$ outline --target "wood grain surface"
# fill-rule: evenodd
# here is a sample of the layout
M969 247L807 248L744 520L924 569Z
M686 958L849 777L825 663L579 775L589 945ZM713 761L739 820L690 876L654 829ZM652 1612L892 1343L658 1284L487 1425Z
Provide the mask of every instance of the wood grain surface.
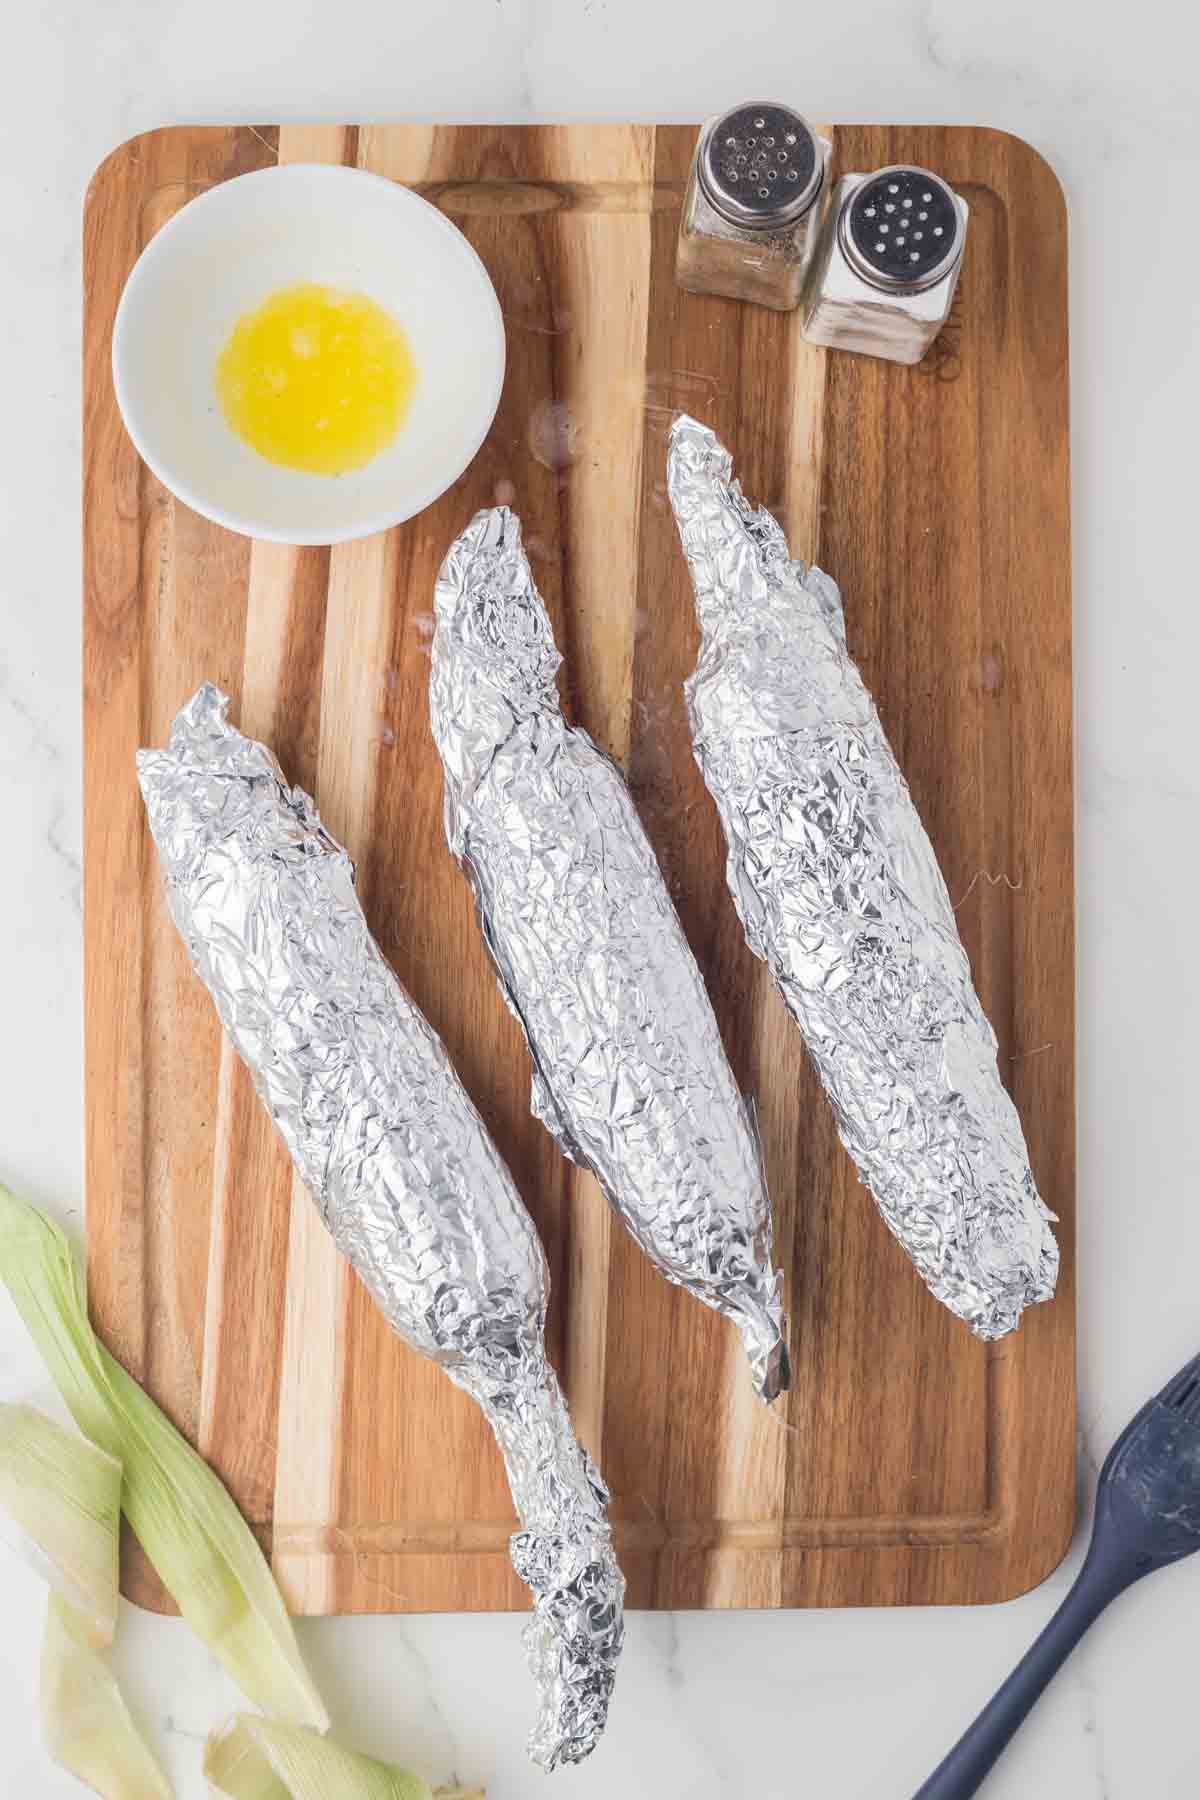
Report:
M796 317L680 293L673 281L674 235L695 130L687 127L370 127L163 129L118 148L93 179L85 217L85 585L87 1195L91 1308L104 1338L217 1468L263 1538L293 1609L310 1612L523 1607L505 1550L513 1519L498 1454L473 1404L388 1332L299 1187L168 921L134 777L134 749L164 741L173 714L203 677L223 685L242 728L267 740L357 858L363 902L384 952L441 1034L510 1165L543 1235L554 1285L549 1339L581 1433L606 1471L632 1606L856 1605L1001 1600L1037 1583L1064 1554L1074 1517L1073 905L1065 215L1054 176L1024 143L981 129L836 128L837 172L912 159L939 170L970 199L970 241L952 319L916 370L806 347ZM695 411L727 438L745 486L783 519L796 554L821 562L842 584L850 640L936 846L1064 1254L1059 1294L1000 1346L984 1347L931 1299L854 1177L796 1033L739 928L724 885L718 823L690 755L681 690L697 647L690 593L665 492L665 430L677 408ZM755 1401L734 1333L654 1273L529 1112L529 1060L487 963L465 882L446 850L426 695L433 578L446 546L481 504L515 504L563 652L569 709L624 766L709 985L738 1080L757 1098L788 1294L795 1387L773 1414ZM142 467L121 428L108 371L112 320L125 276L152 233L198 191L250 169L298 159L354 163L419 188L463 228L493 275L508 328L508 375L492 434L456 487L404 528L329 551L249 543L187 511ZM165 1598L135 1546L126 1547L124 1590L152 1607Z

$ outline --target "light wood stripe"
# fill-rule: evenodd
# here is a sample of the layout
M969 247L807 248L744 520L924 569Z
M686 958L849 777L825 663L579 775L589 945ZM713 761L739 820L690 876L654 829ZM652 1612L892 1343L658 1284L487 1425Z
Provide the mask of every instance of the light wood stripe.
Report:
M337 1520L346 1396L345 1342L346 1314L353 1276L318 1218L313 1201L298 1181L293 1200L279 1426L280 1451L275 1492L275 1517ZM384 533L331 551L317 784L323 821L355 857L367 846L374 790L375 753L379 742L379 707L391 589L389 563L393 538ZM333 1610L336 1568L318 1556L307 1569L276 1553L275 1566L285 1592L301 1611Z
M808 562L819 562L823 453L826 410L824 403L828 350L808 344L803 337L801 311L797 311L789 322L790 418L788 429L788 452L785 469L785 523L792 554ZM832 141L835 129L828 124L817 124L817 133Z
M350 1275L302 1182L293 1180L282 1342L274 1510L275 1518L307 1517L331 1524L336 1520L345 1390L345 1317ZM358 693L357 682L341 685L346 657L344 602L357 574L368 578L376 571L381 545L376 539L330 556L328 605L323 642L319 744L315 784L324 818L355 855L371 790L360 763L343 768L347 700ZM284 598L293 589L305 552L258 544L247 651L258 656L264 682L251 697L264 715L273 705L287 648L283 633L291 617ZM335 1566L326 1556L294 1556L276 1547L272 1563L290 1607L305 1613L333 1611L336 1605ZM350 133L342 127L285 128L280 133L279 162L342 162L352 147Z
M197 1446L206 1457L212 1458L219 1425L222 1360L219 1348L227 1296L226 1271L232 1236L227 1201L232 1181L236 1181L240 1146L235 1142L233 1088L239 1077L240 1061L229 1040L222 1038L216 1098L209 1251L205 1293L205 1321Z
M279 130L278 162L282 164L311 162L340 164L354 161L353 151L358 139L358 128L342 125L325 124L321 125L284 125Z
M563 553L569 572L565 611L570 624L565 681L574 703L574 717L615 761L626 763L631 743L632 665L637 623L643 392L650 268L650 234L648 213L632 209L616 217L568 210L556 216L557 251L562 277L555 308L561 359L561 494L565 511ZM617 1227L592 1175L575 1170L572 1181L566 1339L566 1389L576 1429L598 1463L603 1465L603 1428L611 1234ZM598 144L590 127L562 127L546 132L546 159L569 182L621 181L632 193L648 192L653 181L654 130L630 126L615 151L610 133Z
M308 1190L295 1178L290 1219L278 1425L278 1456L274 1500L276 1518L304 1517L331 1525L336 1518L344 1384L344 1322L349 1270L336 1251ZM306 1614L336 1611L335 1570L328 1556L291 1550L285 1536L273 1546L272 1565L290 1609Z
M237 1470L239 1492L253 1496L252 1519L269 1519L273 1512L283 1328L275 1298L287 1279L289 1220L293 1182L290 1164L246 1070L227 1039L223 1041L215 1120L211 1224L199 1433L200 1447L228 1479ZM311 788L315 783L315 724L320 710L306 701L307 672L319 670L323 641L328 552L261 543L253 546L250 562L241 693L234 714L242 730L274 747L289 779Z
M790 1395L784 1395L769 1413L760 1406L747 1378L740 1347L730 1334L724 1361L723 1428L718 1437L719 1473L715 1488L717 1513L722 1520L740 1518L746 1523L706 1543L733 1551L798 1545L787 1518L788 1472L798 1437ZM791 1083L771 1078L781 1071L799 1068L801 1060L796 1031L772 984L756 976L754 1006L757 1075L754 1086L756 1121L763 1143L775 1223L775 1249L779 1266L790 1274L795 1264L795 1210L779 1201L803 1184L796 1147L798 1128ZM784 463L784 523L792 550L807 559L814 555L820 520L826 351L805 343L798 310L786 321L787 391L791 407L785 421L787 452ZM745 1557L730 1555L716 1560L708 1591L713 1605L780 1605L784 1565L779 1557L756 1555L748 1568ZM671 1527L671 1543L689 1542L688 1532ZM792 1355L803 1358L804 1346L792 1335ZM789 1320L793 1317L789 1279L786 1294ZM818 133L831 136L831 126L817 125ZM699 1533L696 1548L706 1542Z

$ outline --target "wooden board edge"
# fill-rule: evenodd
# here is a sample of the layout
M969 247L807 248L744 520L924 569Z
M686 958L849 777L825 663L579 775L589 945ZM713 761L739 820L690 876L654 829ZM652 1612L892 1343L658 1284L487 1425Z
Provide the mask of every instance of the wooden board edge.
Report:
M1080 1237L1078 1159L1078 1013L1075 990L1078 967L1077 829L1072 803L1063 850L1068 880L1065 962L1071 976L1065 1011L1070 1036L1069 1105L1056 1131L1070 1171L1070 1213L1054 1225L1061 1256L1059 1287L1050 1307L1063 1306L1071 1315L1065 1333L1068 1366L1051 1372L1061 1400L1057 1410L1059 1467L1053 1480L1041 1469L1024 1473L1023 1493L1038 1503L1048 1491L1054 1501L1051 1518L1040 1516L1031 1541L1027 1520L1009 1519L1009 1550L993 1601L1006 1604L1035 1590L1051 1577L1070 1552L1079 1523L1080 1499L1077 1476L1078 1390L1078 1258ZM1076 790L1076 715L1073 674L1074 663L1070 373L1070 208L1065 186L1053 164L1038 147L1017 133L991 126L959 126L962 138L976 141L981 164L987 157L1006 174L1004 200L1018 218L1028 210L1027 196L1033 194L1041 226L1038 253L1043 271L1053 261L1058 279L1043 284L1036 303L1052 307L1060 328L1056 335L1063 356L1048 378L1038 381L1043 417L1058 414L1061 428L1057 536L1065 561L1065 660L1060 674L1068 725L1064 777L1072 801ZM1057 1351L1062 1354L1064 1332L1059 1331ZM1024 1537L1020 1560L1012 1553Z
M1008 163L1024 165L1030 179L1047 205L1053 206L1065 236L1069 219L1068 199L1063 182L1047 155L1029 140L1018 134L999 127L962 125L946 128L958 136L992 146Z
M94 169L84 191L83 212L85 217L110 188L126 179L131 168L142 162L149 162L175 141L183 142L191 149L202 146L207 139L214 144L244 130L259 136L269 148L269 135L279 127L242 123L208 126L179 124L151 127L122 140L106 153Z
M1055 1225L1061 1254L1059 1302L1070 1311L1067 1366L1059 1375L1063 1404L1060 1413L1060 1478L1050 1485L1057 1502L1053 1524L1040 1526L1036 1553L1028 1553L1023 1574L1005 1583L1004 1601L1019 1599L1048 1580L1068 1556L1080 1522L1080 1491L1076 1473L1079 1400L1078 1367L1078 1266L1080 1231L1080 1199L1078 1157L1078 929L1077 830L1073 803L1064 850L1069 880L1066 961L1071 976L1067 1008L1070 1036L1069 1107L1058 1129L1070 1167L1070 1216ZM1065 184L1047 155L1023 136L997 127L962 128L990 143L1002 155L1011 180L1021 182L1035 196L1040 218L1053 219L1053 245L1046 245L1058 263L1053 303L1061 322L1062 360L1046 402L1061 410L1061 513L1058 526L1065 565L1066 649L1062 678L1068 722L1065 781L1073 802L1076 791L1077 725L1074 683L1074 577L1072 531L1070 344L1070 204Z
M1033 1592L1049 1580L1066 1559L1072 1547L1079 1522L1079 1511L1077 1482L1072 1478L1069 1504L1063 1507L1059 1528L1053 1536L1047 1535L1040 1539L1036 1556L1027 1559L1021 1573L1015 1581L1006 1577L1001 1592L984 1596L973 1604L1008 1604ZM1071 1455L1072 1477L1074 1477L1074 1454Z

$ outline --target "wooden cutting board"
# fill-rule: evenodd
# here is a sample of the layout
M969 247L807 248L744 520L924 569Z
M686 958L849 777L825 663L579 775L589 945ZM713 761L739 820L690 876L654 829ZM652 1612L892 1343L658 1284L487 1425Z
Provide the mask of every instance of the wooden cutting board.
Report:
M174 712L205 676L230 691L241 727L268 740L358 860L364 904L385 953L444 1038L539 1223L554 1281L549 1341L582 1435L606 1471L632 1606L773 1606L999 1601L1040 1581L1064 1554L1074 1517L1073 901L1065 214L1054 176L1026 144L988 130L845 127L833 132L838 172L912 159L941 171L971 202L970 240L954 312L932 355L916 370L807 348L793 316L682 294L673 283L674 244L692 127L380 127L163 129L118 148L92 181L85 220L85 551L87 1192L92 1311L105 1339L218 1469L269 1548L291 1606L309 1612L523 1607L505 1550L513 1519L498 1454L474 1406L390 1334L324 1236L168 923L134 777L135 747L164 742ZM989 1350L931 1299L856 1182L794 1028L744 941L724 886L718 823L690 756L680 685L696 653L692 602L665 490L665 431L675 408L695 411L728 440L747 490L777 511L795 548L841 582L850 640L934 841L1064 1252L1058 1298ZM428 730L426 692L433 578L446 546L481 504L514 502L563 651L570 710L624 766L706 976L738 1078L757 1097L791 1317L794 1388L775 1416L754 1400L734 1333L656 1275L528 1112L529 1060L487 964L466 884L442 841L440 769ZM510 361L490 439L456 487L406 527L331 551L252 544L188 512L142 468L120 426L109 375L110 332L119 291L141 247L180 206L212 183L279 161L344 160L416 186L461 226L486 262L503 302ZM134 1550L123 1572L127 1594L158 1607L163 1593Z

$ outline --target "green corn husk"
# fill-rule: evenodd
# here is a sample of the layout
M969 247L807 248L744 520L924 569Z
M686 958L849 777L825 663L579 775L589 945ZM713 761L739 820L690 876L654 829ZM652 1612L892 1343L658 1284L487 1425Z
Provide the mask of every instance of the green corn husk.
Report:
M171 1789L132 1722L115 1679L98 1650L112 1642L118 1607L118 1555L122 1468L112 1455L27 1405L0 1403L0 1524L9 1523L11 1540L51 1586L41 1653L40 1708L44 1743L54 1759L107 1800L170 1800Z
M238 1715L222 1730L209 1736L203 1769L211 1790L232 1800L436 1800L432 1789L418 1776L349 1749L305 1729L280 1724L249 1715ZM482 1790L440 1790L440 1800L484 1800Z
M56 1594L50 1594L41 1656L40 1705L43 1741L51 1757L106 1800L171 1800L172 1789L131 1719L115 1679L102 1657L89 1643L82 1619Z
M29 1405L0 1403L0 1539L19 1552L74 1610L90 1645L98 1649L111 1643L116 1624L118 1600L118 1536L122 1474L120 1462L82 1436L65 1429Z
M0 1187L0 1273L82 1433L121 1462L124 1475L122 1506L149 1559L185 1618L252 1702L275 1717L325 1730L330 1720L305 1666L280 1592L257 1543L219 1479L97 1339L89 1322L82 1279L65 1236L50 1220Z

